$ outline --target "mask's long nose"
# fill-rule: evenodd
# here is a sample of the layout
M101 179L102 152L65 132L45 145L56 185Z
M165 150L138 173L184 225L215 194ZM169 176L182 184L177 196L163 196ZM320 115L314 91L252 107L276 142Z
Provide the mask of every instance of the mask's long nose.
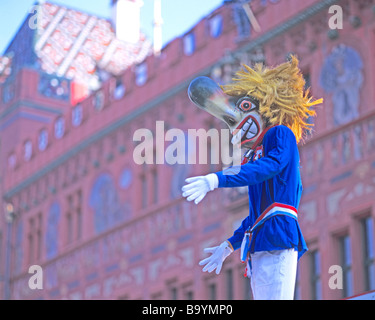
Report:
M191 82L188 89L188 93L190 100L200 108L206 111L214 116L219 119L225 122L232 131L237 127L241 120L243 115L242 116L241 111L236 108L229 102L228 98L221 89L214 81L207 77L198 77Z

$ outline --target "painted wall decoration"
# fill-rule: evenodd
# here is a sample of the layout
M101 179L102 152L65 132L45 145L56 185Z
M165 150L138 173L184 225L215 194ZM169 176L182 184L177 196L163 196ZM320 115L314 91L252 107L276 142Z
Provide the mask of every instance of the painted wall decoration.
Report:
M96 179L91 190L89 202L90 207L94 210L94 225L96 233L100 233L105 231L124 221L130 214L128 206L121 204L120 200L114 179L109 174L103 173Z
M61 208L59 202L54 202L51 206L48 212L47 222L46 239L46 255L47 259L51 259L57 256L58 252L59 227L58 229L61 215Z
M364 65L361 57L355 49L343 44L341 44L334 48L329 56L325 58L320 77L320 84L325 91L327 93L332 95L333 110L333 121L334 126L342 125L350 122L359 117L360 91L363 84L363 71Z
M62 256L47 263L43 268L45 278L43 295L45 299L61 299L65 298L74 299L92 299L102 297L110 297L114 291L126 285L144 285L147 273L151 280L156 279L163 272L167 272L169 267L176 266L191 268L194 264L194 248L190 245L176 250L176 246L188 243L192 238L191 231L196 223L197 212L194 206L192 210L188 204L184 203L169 207L165 210L143 218L133 224L126 225ZM15 282L14 287L18 299L35 299L39 293L35 290L30 290L27 284L30 275L26 274ZM155 244L158 248L157 252L150 249L149 254L159 254L163 251L164 259L157 255L151 264L147 266L143 265L145 251ZM109 174L102 174L97 179L98 185L103 188L110 187L111 180ZM55 217L54 222L56 222L56 213L60 213L60 206L54 202L49 212L50 216ZM182 231L182 236L175 238ZM95 182L93 190L97 191ZM110 199L107 194L105 199Z

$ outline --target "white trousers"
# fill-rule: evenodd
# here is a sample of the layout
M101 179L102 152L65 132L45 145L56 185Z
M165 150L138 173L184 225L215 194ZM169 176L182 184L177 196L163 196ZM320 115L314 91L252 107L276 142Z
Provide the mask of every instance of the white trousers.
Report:
M293 300L294 296L295 283L296 277L298 256L298 252L293 249L288 249L286 250L264 251L252 253L251 256L251 277L250 279L254 300Z

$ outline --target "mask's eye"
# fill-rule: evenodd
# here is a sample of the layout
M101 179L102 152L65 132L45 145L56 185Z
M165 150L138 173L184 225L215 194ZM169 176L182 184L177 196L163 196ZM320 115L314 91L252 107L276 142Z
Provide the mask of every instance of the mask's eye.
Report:
M241 102L240 107L243 111L249 111L252 107L252 103L250 101L246 100L245 100Z
M238 101L237 105L242 111L247 112L251 111L253 109L257 108L257 105L247 97L248 98L244 98L239 101Z

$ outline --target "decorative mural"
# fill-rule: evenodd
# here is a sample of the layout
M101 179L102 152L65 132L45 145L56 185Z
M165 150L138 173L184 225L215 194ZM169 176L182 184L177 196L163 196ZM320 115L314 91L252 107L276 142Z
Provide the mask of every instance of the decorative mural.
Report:
M51 206L48 212L47 222L46 239L46 258L51 259L57 256L58 253L59 225L61 214L61 208L59 202L54 202Z
M361 57L355 49L343 44L340 44L332 50L331 54L325 59L320 76L320 84L326 93L332 94L333 112L333 118L334 126L342 125L350 122L359 117L360 91L363 84L363 62Z
M102 297L111 297L113 292L128 285L144 285L146 280L155 281L162 273L167 272L173 265L182 268L192 268L194 264L194 247L189 242L193 237L192 233L198 214L196 207L192 207L185 203L169 207L164 211L160 211L116 230L78 248L66 255L47 263L43 268L45 278L44 287L48 293L44 298L53 299L94 299ZM30 275L26 275L14 281L15 299L33 299L38 298L38 290L30 290L27 284ZM110 186L111 181L108 174L101 174L94 184L93 190L97 191L107 187L111 188L115 185ZM50 207L48 223L52 221L56 225L60 214L60 205L56 202ZM150 249L149 253L154 257L151 263L145 267L144 261L145 248ZM182 248L176 251L176 246L180 244L187 244ZM49 228L49 234L54 230ZM53 246L57 249L56 241ZM102 188L96 188L99 184Z
M94 212L94 227L97 234L105 231L124 221L131 214L129 205L125 205L121 204L118 192L116 188L116 185L112 177L108 174L105 173L98 176L93 185L88 203Z

